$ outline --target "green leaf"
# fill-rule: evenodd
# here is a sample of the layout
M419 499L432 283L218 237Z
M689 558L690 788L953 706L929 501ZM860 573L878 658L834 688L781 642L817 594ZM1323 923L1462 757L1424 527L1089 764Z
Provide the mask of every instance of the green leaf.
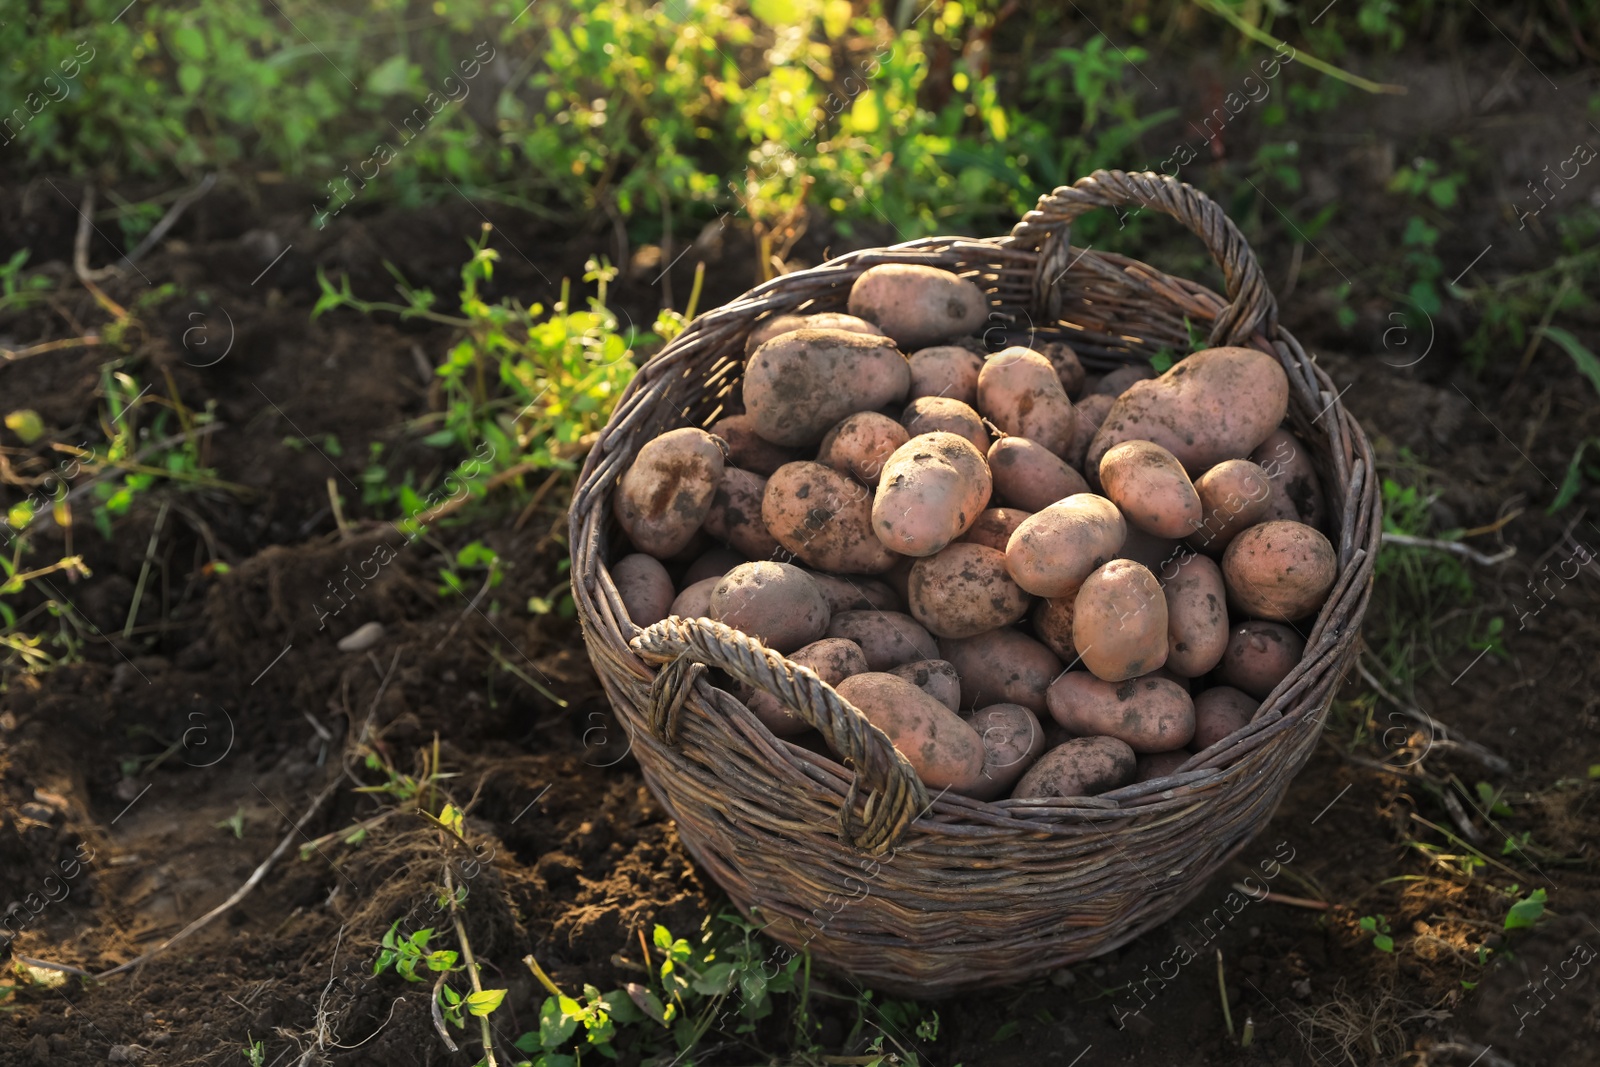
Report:
M438 431L423 438L423 442L432 447L446 447L456 442L455 431L448 429Z
M1504 928L1508 930L1532 927L1544 913L1547 894L1544 889L1537 889L1527 897L1512 904L1504 921Z
M664 953L669 951L673 943L672 934L663 926L658 924L653 929L652 938L654 946Z
M177 79L180 87L186 95L195 95L205 82L205 74L202 68L194 64L186 63L180 63L177 70Z
M755 17L770 26L779 27L809 24L814 15L814 5L806 0L751 0L750 11Z
M1394 943L1392 937L1386 934L1376 934L1373 940L1373 945L1381 951L1393 953L1394 949Z
M576 1030L578 1023L576 1016L565 1012L561 1001L567 999L552 996L545 1000L540 1010L540 1041L545 1049L554 1049L565 1043Z
M410 943L420 949L425 948L427 943L433 932L433 928L424 928L415 932L409 939Z
M458 959L458 953L452 950L439 950L432 953L427 957L426 962L428 969L435 972L447 971L453 968Z
M1171 354L1163 350L1149 357L1149 362L1157 374L1163 374L1172 366L1173 362Z
M1555 342L1568 353L1579 370L1600 394L1600 360L1571 333L1563 328L1552 326L1545 326L1541 332L1543 336Z
M175 49L182 58L203 61L208 57L208 50L205 38L198 28L192 25L183 25L176 28L173 34L172 42Z
M44 435L44 424L37 412L30 409L21 409L5 415L4 424L26 445L30 445Z
M1583 485L1583 473L1581 462L1588 446L1600 440L1595 438L1587 438L1579 444L1570 461L1557 494L1545 511L1549 516L1569 505Z
M733 985L735 966L730 963L718 963L707 967L692 983L693 988L702 995L711 996L725 995Z
M368 88L380 95L391 95L403 91L407 85L410 66L404 54L398 54L384 61L372 71L368 78Z
M529 1053L540 1051L541 1047L538 1034L531 1032L522 1034L512 1045L520 1052Z
M466 998L466 1006L469 1013L478 1017L486 1017L498 1008L503 1001L507 993L507 989L494 989L475 992Z

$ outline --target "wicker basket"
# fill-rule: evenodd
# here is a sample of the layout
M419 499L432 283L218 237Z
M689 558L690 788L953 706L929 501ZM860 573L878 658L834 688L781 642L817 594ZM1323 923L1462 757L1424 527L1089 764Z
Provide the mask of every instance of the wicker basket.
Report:
M1369 444L1324 374L1277 320L1275 303L1252 251L1224 212L1201 192L1162 175L1101 171L1050 194L1005 238L934 237L852 254L772 280L699 319L640 370L583 467L570 515L573 589L592 661L626 729L648 786L676 821L683 843L740 908L779 940L875 987L923 996L1020 981L1118 947L1170 919L1263 827L1316 744L1325 710L1350 661L1368 597L1380 531ZM1159 349L1189 350L1186 320L1208 330L1211 343L1249 346L1277 356L1289 376L1291 427L1305 440L1326 490L1340 574L1307 639L1305 658L1272 693L1249 725L1188 760L1176 774L1089 798L981 802L951 795L932 799L886 736L814 674L718 622L669 618L642 631L629 620L606 565L621 537L610 514L612 488L644 442L673 427L708 425L739 410L744 341L764 314L843 309L853 280L867 267L886 263L928 263L963 274L989 293L995 323L1009 341L1066 339L1092 370L1143 360ZM1070 223L1091 208L1147 207L1175 217L1203 240L1225 275L1228 298L1125 257L1070 246ZM706 671L708 665L778 697L818 729L838 761L775 737Z

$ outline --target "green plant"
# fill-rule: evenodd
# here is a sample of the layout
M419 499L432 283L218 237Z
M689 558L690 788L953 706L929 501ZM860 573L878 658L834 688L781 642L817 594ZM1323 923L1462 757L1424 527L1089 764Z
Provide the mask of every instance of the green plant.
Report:
M1509 908L1504 920L1503 926L1506 931L1529 928L1535 925L1543 916L1548 897L1546 889L1540 888L1535 890L1526 897L1515 900ZM1508 895L1514 895L1519 889L1514 884L1506 890Z
M481 568L486 572L482 584L485 590L498 587L504 579L504 569L498 554L475 539L457 551L453 566L462 570L470 568ZM449 593L473 599L473 593L463 581L455 569L447 567L440 570L441 584L438 588L439 596L444 597Z
M0 269L0 312L18 311L44 301L53 285L52 279L37 273L25 273L23 269L31 254L28 248L17 250Z
M264 1067L265 1061L265 1042L261 1040L256 1040L247 1035L248 1044L241 1050L241 1054L246 1060L250 1067Z
M215 824L217 828L227 829L231 831L237 839L242 839L245 817L244 809L241 804L232 816Z
M1390 953L1394 952L1394 943L1391 933L1391 929L1385 916L1380 914L1375 916L1365 916L1360 919L1358 924L1360 929L1372 934L1372 945L1381 951Z

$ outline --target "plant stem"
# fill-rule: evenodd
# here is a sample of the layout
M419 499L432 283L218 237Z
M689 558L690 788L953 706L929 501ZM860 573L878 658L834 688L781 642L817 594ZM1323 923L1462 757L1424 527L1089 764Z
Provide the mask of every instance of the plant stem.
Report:
M1349 73L1305 52L1291 49L1294 53L1293 58L1322 73L1370 93L1400 95L1408 94L1407 86L1375 82ZM1195 0L1198 6L1223 18L1246 36L1258 42L1274 48L1290 48L1285 43L1245 20L1232 10L1216 0Z
M1217 953L1217 973L1222 1010L1228 1035L1231 1040L1235 1035L1228 999L1225 980L1224 964L1222 952L1218 948Z
M452 922L466 962L468 975L475 994L483 992L477 967L467 935L461 920L455 897L453 880L448 862L445 869L445 885L450 906ZM498 1067L492 1044L492 1033L486 1016L479 1016L486 1067Z

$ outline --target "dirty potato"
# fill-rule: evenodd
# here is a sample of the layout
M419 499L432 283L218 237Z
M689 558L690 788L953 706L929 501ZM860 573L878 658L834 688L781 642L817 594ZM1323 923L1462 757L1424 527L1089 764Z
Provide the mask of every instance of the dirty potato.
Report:
M1237 689L1259 700L1264 699L1290 672L1302 660L1306 643L1296 631L1283 624L1263 621L1248 621L1232 627L1227 647L1217 673L1218 678L1223 684Z
M838 613L829 622L827 636L851 640L861 648L871 670L885 673L904 664L939 658L940 654L937 642L914 618L901 612L874 610L857 610Z
M851 475L867 486L877 486L881 473L890 456L912 436L896 419L875 411L856 413L847 417L831 429L823 439L819 448L817 461L833 469Z
M910 682L953 711L959 710L961 703L960 679L954 665L945 660L932 659L915 661L895 667L887 672Z
M924 397L947 397L972 407L976 405L978 376L983 363L982 357L967 348L956 344L919 349L910 356L912 382L909 395L912 400Z
M768 477L784 464L805 458L802 450L775 445L767 441L756 432L753 419L747 414L726 416L713 424L712 433L727 442L729 458L734 466Z
M621 527L638 550L662 560L689 547L709 511L723 475L724 455L720 441L702 429L687 427L672 430L644 444L632 464L622 476L613 499L613 509Z
M953 433L966 439L982 454L990 448L990 437L982 419L975 410L961 401L946 397L924 397L909 401L899 420L910 437L937 431Z
M1290 621L1314 614L1326 598L1337 576L1338 562L1330 541L1318 530L1300 522L1275 519L1243 530L1229 545L1222 559L1222 570L1231 600L1246 614L1265 619Z
M740 630L778 652L789 653L823 637L829 626L829 612L822 594L804 571L790 564L763 561L739 565L721 578L712 590L708 617Z
M1012 580L1006 568L1004 552L970 543L955 543L932 556L921 558L912 568L908 582L907 609L928 631L941 638L969 637L1015 623L1025 615L1033 599Z
M1006 796L1021 777L1045 750L1045 734L1036 714L1028 708L1014 703L998 703L975 710L966 720L982 739L985 751L984 767L978 779L959 791L975 799L991 800Z
M938 431L914 437L894 452L886 464L871 506L872 527L887 550L916 558L936 554L967 530L987 506L992 488L990 473L982 453L962 436Z
M1262 467L1269 479L1271 498L1262 520L1294 519L1321 531L1326 525L1328 512L1320 481L1306 445L1287 430L1280 429L1275 431L1250 455L1250 459Z
M745 352L746 358L766 341L801 328L817 328L842 330L869 336L885 336L882 331L872 324L852 315L838 312L823 312L811 314L784 314L772 315L757 322L750 332L746 341Z
M630 618L635 625L644 628L668 616L675 594L671 580L664 566L653 557L636 552L619 560L610 568L610 574Z
M815 569L842 574L881 574L893 567L897 557L873 533L871 493L853 479L819 463L802 461L784 465L769 479L762 503L762 518L772 536L787 550Z
M749 559L757 560L771 558L780 551L780 546L767 529L761 515L767 479L736 467L725 467L721 482L702 528L713 537L725 542Z
M824 638L808 644L787 656L792 663L811 669L825 682L836 687L847 678L867 672L869 668L859 647L846 639ZM744 703L776 736L789 737L804 733L811 726L771 694L758 690Z
M978 378L978 410L1005 434L1031 439L1058 456L1066 454L1074 436L1077 416L1054 368L1045 357L1028 349L1014 346L997 353L985 362Z
M961 707L972 708L1001 703L1019 704L1041 713L1046 709L1045 693L1051 683L1061 673L1062 662L1050 649L1019 631L1005 628L961 639L940 639L939 646L942 656L954 666L960 681Z
M1202 516L1201 501L1189 477L1175 456L1160 446L1148 441L1127 441L1111 447L1101 459L1098 468L1103 494L1120 508L1130 525L1158 538L1175 539L1189 535L1199 526Z
M907 680L887 673L867 672L844 679L835 689L888 737L930 789L960 788L980 778L984 763L984 746L978 733L951 710Z
M1056 679L1047 692L1048 711L1068 732L1081 736L1101 735L1119 738L1137 753L1169 752L1185 747L1195 735L1195 711L1191 696L1179 685L1163 678L1145 677L1110 683L1083 671L1070 671Z
M1168 626L1168 653L1164 668L1184 678L1200 677L1213 669L1221 662L1229 641L1226 594L1222 572L1215 562L1203 555L1193 555L1175 567L1175 576L1162 582L1162 590L1167 604Z
M1011 535L1017 527L1031 512L1015 508L989 508L981 512L977 520L958 540L982 545L1004 551Z
M1187 536L1186 542L1196 549L1218 557L1240 532L1268 517L1272 496L1272 484L1266 472L1258 465L1248 460L1236 459L1225 461L1211 468L1194 481L1194 487L1200 499L1202 516L1199 527Z
M1029 516L1019 524L1009 539L1005 551L1009 573L1021 588L1037 596L1060 597L1077 590L1091 572L1117 556L1126 536L1127 525L1120 511L1111 501L1096 495L1084 493L1070 496Z
M952 273L931 266L911 264L881 264L868 268L853 283L848 300L849 313L877 325L902 348L915 350L976 332L987 319L989 308L987 297L975 284Z
M1260 705L1260 701L1237 689L1226 686L1218 686L1203 691L1194 701L1196 727L1191 746L1196 752L1202 751L1248 724Z
M744 402L756 432L767 441L789 447L816 445L828 430L852 413L874 410L904 400L910 385L909 363L886 339L839 330L805 328L775 337L758 347L747 363L743 385Z
M1073 639L1085 668L1101 679L1114 683L1147 674L1163 666L1168 655L1168 605L1158 582L1147 568L1131 560L1116 559L1093 571L1082 583L1074 600Z
M987 458L994 484L994 494L1008 506L1035 512L1070 496L1089 491L1085 479L1063 459L1036 442L1021 437L1005 436L994 442L989 448Z
M1021 778L1011 793L1012 799L1019 799L1091 796L1108 792L1130 783L1136 773L1136 755L1127 744L1113 737L1100 736L1075 738L1046 751Z

